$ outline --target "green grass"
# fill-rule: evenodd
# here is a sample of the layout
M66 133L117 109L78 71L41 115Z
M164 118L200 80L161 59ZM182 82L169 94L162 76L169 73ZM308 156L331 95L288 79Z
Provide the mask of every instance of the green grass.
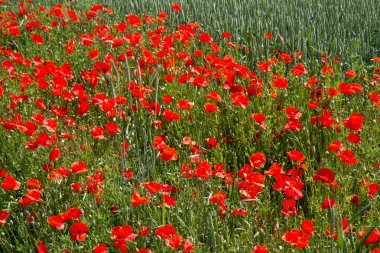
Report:
M0 252L35 252L38 241L43 240L51 252L93 252L93 248L103 242L111 252L118 252L109 231L114 227L129 225L136 234L140 225L152 229L147 237L139 236L127 244L131 253L145 247L155 252L178 252L166 245L164 240L153 234L163 224L173 224L178 234L195 244L194 252L251 252L256 245L265 245L270 252L369 252L380 247L378 242L364 246L367 237L359 238L358 232L380 227L380 209L378 193L368 197L368 187L362 186L366 178L373 184L380 182L379 168L373 168L379 162L379 106L368 98L367 93L379 92L379 63L369 60L377 55L379 40L371 40L379 26L379 5L374 1L280 1L276 4L265 1L181 1L182 11L179 15L170 9L170 1L107 1L105 7L112 7L114 15L99 13L99 21L80 18L81 22L55 28L48 32L38 29L31 33L24 28L27 18L17 17L21 32L20 36L3 35L0 39L1 48L21 53L22 57L37 62L37 55L59 67L66 63L72 67L69 75L63 75L57 68L44 78L50 85L49 89L38 88L42 81L36 77L39 64L24 66L5 50L0 55L0 62L9 61L15 65L15 76L11 77L4 63L0 68L0 86L5 92L0 98L0 167L22 184L19 190L0 189L0 210L6 210L11 215L0 227ZM151 46L147 34L163 24L145 25L139 28L131 27L119 35L112 27L130 13L151 13L155 18L158 11L166 11L170 16L166 24L169 28L165 35L173 35L178 24L194 22L203 26L197 34L208 31L222 50L216 54L208 44L199 41L197 36L186 45L177 41L173 43L174 53L187 52L194 61L194 66L188 66L177 55L175 67L167 67L166 56L162 61L155 56L161 49ZM251 164L250 157L258 151L266 155L266 163L251 171L263 175L277 161L287 173L301 164L290 160L287 152L298 149L305 155L304 168L297 168L304 174L297 179L305 184L301 189L303 197L295 201L301 215L281 215L283 201L295 192L286 193L273 188L279 180L267 175L262 189L254 201L241 199L245 190L238 185L250 179L237 174L245 164ZM100 25L108 25L116 38L139 31L142 35L142 45L152 52L158 63L145 68L142 46L129 46L125 40L122 47L114 48L97 38L91 47L82 46L77 34L91 33ZM70 240L70 226L77 221L68 220L62 232L47 223L47 218L60 214L73 207L80 209L83 213L79 220L90 227L84 242ZM194 170L199 164L198 157L210 165L225 164L224 172L234 173L231 185L218 176L185 178L181 174L181 165L189 162ZM90 70L109 53L116 57L132 48L136 56L125 61L110 61L110 74L100 74L96 89L82 74L84 70ZM304 220L312 220L316 231L309 238L309 248L299 249L282 240L282 236L293 229L300 229ZM16 129L6 131L8 121L24 126L26 121L35 122L32 115L43 114L46 119L56 119L58 124L56 132L38 124L36 133L30 136ZM122 94L129 102L113 107L117 112L125 112L125 118L109 117L93 98L100 92L110 99ZM246 108L233 104L231 96L234 92L225 88L227 78L247 97L255 81L263 80L261 95L250 96ZM160 206L163 195L150 193L143 185L148 182L155 182L179 188L170 193L178 202L170 208ZM259 70L256 63L280 57L275 50L304 53L304 57L287 64L281 61L268 72ZM42 184L41 197L44 202L23 206L17 202L26 196L28 188L26 183L29 178L38 178ZM178 79L181 74L188 73L194 78L199 76L195 66L215 71L215 75L204 78L210 83L204 87L196 87L189 82L181 85ZM328 146L334 141L340 141L361 160L355 165L344 164ZM54 171L64 166L71 170L72 162L86 162L89 171L54 180ZM104 125L112 120L122 131L112 136L106 133L104 140L96 140L91 134L91 128ZM342 82L360 84L364 90L352 95L329 96L328 88L338 88ZM303 127L298 131L285 130L288 119L284 109L293 105L303 115L298 118ZM321 168L329 168L336 174L337 189L312 179ZM178 158L168 161L162 159L162 151L154 145L158 136L166 136L165 145L175 148ZM364 114L364 123L360 130L350 130L343 122L355 112ZM335 128L310 123L313 117L321 116L324 109L331 111ZM34 142L40 133L47 133L52 144L41 145L34 151L26 149L27 142ZM233 33L232 42L249 47L250 51L231 49L220 35L224 30ZM235 60L224 69L219 69L208 60L213 54L222 60L227 54ZM218 190L226 193L226 211L222 212L210 199ZM143 100L138 98L128 86L131 81L150 91ZM150 200L150 205L132 205L132 195L136 189ZM275 73L288 79L288 89L276 89L272 84ZM324 65L319 58L325 52L329 57L326 64L333 67L334 75L323 75L320 70ZM263 129L250 117L254 113L265 113L267 129ZM320 206L325 198L334 198L339 205L324 211ZM172 121L165 119L163 112L167 109L177 112L183 120ZM290 72L299 63L303 63L309 72L297 77ZM195 104L191 110L180 110L176 103L185 98ZM87 11L94 1L73 2L75 10ZM92 107L83 116L76 112L82 100L87 100ZM345 140L350 132L360 134L362 142L359 146ZM67 79L67 88L53 88L52 77ZM161 108L157 116L144 107L144 103L159 103ZM68 54L63 46L69 40L76 40L77 47L73 54ZM32 33L38 33L45 39L45 45L37 45L29 38ZM73 92L73 100L65 100L56 95L57 90ZM341 223L343 216L353 224L351 230L343 234ZM204 103L215 103L219 109L211 115L204 110ZM56 162L48 158L54 145L62 154ZM319 98L319 106L313 110L307 105L313 95ZM205 96L215 90L221 97L221 102L212 101ZM1 6L2 13L18 9L12 2ZM311 89L304 88L312 76L321 82ZM120 156L120 144L126 141L130 144L125 156ZM231 211L239 208L248 211L246 216L230 215ZM86 54L95 48L99 50L99 58L92 60ZM248 78L236 70L244 65L252 72ZM24 76L29 76L32 80L25 90L20 87ZM53 18L43 15L36 19L48 26ZM216 138L219 145L209 149L206 138ZM71 91L76 84L85 86L85 94ZM67 107L67 116L58 116L55 108ZM352 79L345 76L345 71L354 69L358 76ZM34 102L42 97L47 108L41 110ZM132 179L125 179L121 172L128 169L133 171ZM183 137L189 137L198 144L190 146L183 143ZM173 96L173 103L166 104L162 98L166 94ZM84 185L81 193L73 191L73 183ZM338 241L326 236L326 231L337 232ZM76 139L65 139L60 135L66 132L76 135ZM350 197L358 194L360 206L353 205ZM28 95L28 101L16 101L15 95ZM168 73L177 75L173 82L164 81ZM263 37L264 32L273 32L274 38L270 40ZM154 120L161 120L162 128L152 128ZM34 211L36 219L30 224L26 219ZM203 50L203 57L194 56L195 49ZM49 7L50 1L36 1L33 5L43 4ZM67 117L72 117L77 125L67 124ZM334 56L341 56L341 62L334 64ZM116 204L119 208L114 214L109 210ZM43 170L45 163L52 166L50 171ZM293 182L288 177L283 187ZM92 183L98 181L97 189ZM102 188L97 194L93 191Z
M335 1L323 0L280 0L276 1L256 0L245 0L237 1L225 0L205 1L201 0L177 1L166 1L135 0L127 1L104 0L98 1L88 0L73 4L79 8L97 3L101 3L113 9L115 13L114 18L121 19L128 13L135 13L141 15L146 13L155 15L160 11L170 11L170 3L177 2L182 6L183 12L171 21L171 26L192 22L198 23L218 39L223 31L228 31L232 33L238 43L245 45L249 48L251 53L245 59L248 64L258 58L267 58L270 53L263 39L264 32L272 32L279 43L279 49L289 52L303 51L309 61L313 62L323 53L344 58L345 62L367 61L380 52L380 18L378 14L380 10L380 6L376 0L339 0ZM43 3L55 1L40 1Z

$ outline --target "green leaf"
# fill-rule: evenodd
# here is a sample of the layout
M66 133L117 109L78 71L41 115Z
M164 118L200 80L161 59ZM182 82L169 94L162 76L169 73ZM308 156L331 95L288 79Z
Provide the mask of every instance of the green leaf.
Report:
M338 238L337 240L339 248L343 250L344 253L348 252L347 251L347 248L346 247L344 238L345 238L344 234L341 228L340 228L337 233L338 234Z
M367 232L362 238L359 242L358 245L357 252L360 252L361 247L371 234L376 227L374 226L370 228Z
M350 224L358 218L362 216L363 214L371 208L372 203L370 203L364 207L350 219L348 223Z

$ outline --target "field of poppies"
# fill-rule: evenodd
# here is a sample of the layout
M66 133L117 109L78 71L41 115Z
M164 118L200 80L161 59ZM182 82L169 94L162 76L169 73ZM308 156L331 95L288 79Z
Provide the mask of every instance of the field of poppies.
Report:
M366 27L354 41L342 40L342 44L328 38L347 35L341 23L334 37L326 27L303 38L290 29L270 28L267 22L254 35L240 26L232 30L237 21L231 17L230 26L215 21L221 14L210 15L212 6L199 10L188 2L155 1L145 13L146 1L142 1L137 13L138 3L93 3L89 1L56 3L52 1L22 2L0 0L0 190L0 252L92 252L96 253L119 252L155 253L162 252L237 252L257 253L274 252L363 252L380 253L380 39L376 41L376 31L369 30L376 20L365 20ZM319 35L326 44L316 44ZM229 8L230 0L220 0ZM197 14L209 15L202 19ZM366 12L359 8L356 13Z

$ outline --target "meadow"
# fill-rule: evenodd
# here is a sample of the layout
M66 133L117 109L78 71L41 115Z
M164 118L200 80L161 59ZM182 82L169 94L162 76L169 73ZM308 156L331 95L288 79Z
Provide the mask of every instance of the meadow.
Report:
M373 0L305 1L222 0L212 1L69 1L61 3L52 0L19 2L1 0L0 5L0 63L0 252L139 252L245 252L254 253L277 252L380 252L380 159L380 29L380 4Z

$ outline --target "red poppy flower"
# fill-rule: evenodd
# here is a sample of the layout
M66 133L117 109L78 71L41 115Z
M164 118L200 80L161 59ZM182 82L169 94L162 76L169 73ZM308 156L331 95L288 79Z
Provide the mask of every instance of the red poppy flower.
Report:
M176 231L174 227L170 225L165 225L161 227L160 227L155 230L155 235L160 237L164 239L168 239L171 236L176 234Z
M91 135L92 135L94 139L98 140L102 140L105 139L105 131L103 127L99 126L95 126L95 127L91 129Z
M205 79L202 75L199 75L199 76L195 78L190 80L191 83L196 87L204 87L208 86L209 82L209 81Z
M271 71L270 64L266 62L261 62L257 64L258 68L263 72L267 72Z
M296 201L293 199L288 199L284 201L283 202L283 209L281 210L281 214L283 214L287 216L290 216L294 214L297 216L301 213L300 212L297 208L296 205Z
M213 203L217 203L224 202L226 200L227 196L225 192L218 190L213 196L209 198L209 201Z
M133 207L143 204L148 204L149 206L150 202L149 200L148 197L141 197L140 193L139 193L136 189L132 195L132 205Z
M297 181L291 178L284 174L280 174L275 177L276 181L276 184L272 188L276 190L280 190L284 191L286 197L291 198L295 200L301 199L303 197L302 188L304 187L304 183L302 181L298 180ZM298 171L298 173L302 173L303 172L298 170L294 169L293 168L293 173ZM293 175L291 176L294 177L300 177L297 175L298 176Z
M115 240L117 245L119 241L119 243L121 244L116 247L120 249L118 246L126 245L124 243L128 241L133 241L137 236L137 234L134 234L131 226L126 225L122 227L121 226L117 226L111 229L111 239Z
M279 54L279 58L282 62L283 61L287 64L292 63L293 61L292 56L288 53L281 53Z
M257 124L264 129L266 129L266 125L264 121L266 120L266 116L265 114L257 113L253 113L251 116L254 120L256 124Z
M9 34L16 36L20 36L21 35L21 31L20 33L19 27L17 22L13 23L12 22L9 26L9 30L8 28Z
M328 145L327 151L332 151L337 152L344 151L345 149L345 148L342 143L337 141L333 141L333 143Z
M238 172L238 177L241 178L246 178L248 174L252 172L253 168L254 167L249 166L251 165L245 164L244 165Z
M117 95L115 98L115 103L118 105L123 105L128 103L128 100L122 95Z
M56 172L56 173L65 178L69 177L71 173L71 172L67 167L63 166L54 171Z
M124 38L116 38L110 41L113 41L111 42L112 44L112 48L122 47L120 46L122 46L124 42Z
M274 36L273 35L272 33L265 33L264 36L265 38L270 39Z
M345 72L345 76L351 78L357 77L356 76L356 72L353 70L349 70Z
M175 75L173 74L168 74L164 77L165 79L168 83L169 83L173 82L175 78Z
M168 121L170 122L175 121L182 120L183 118L179 116L176 112L174 112L168 108L162 113L162 117Z
M373 103L375 107L380 107L380 97L378 92L370 92L365 95L373 102Z
M263 153L259 152L252 154L250 158L250 162L252 167L257 169L260 168L264 167L264 166L266 162L266 157Z
M104 74L109 75L111 71L111 65L109 63L105 62L104 62L99 61L94 63L94 67L95 69L100 71Z
M363 91L363 87L360 84L356 83L349 84L345 83L340 83L338 87L340 92L347 95L351 95L362 92Z
M183 253L189 253L193 252L192 250L194 249L194 245L190 240L186 240L183 245Z
M264 173L265 175L274 176L281 174L284 174L284 171L281 169L284 167L276 162L274 162L270 168L269 167L268 171L265 171Z
M37 249L38 253L46 253L48 252L48 248L45 244L44 246L44 241L42 240L41 239L37 245L35 245Z
M348 128L352 130L360 130L363 125L364 121L364 116L359 113L353 113L350 117L343 120L344 125Z
M222 37L227 39L231 39L232 37L231 33L227 32L223 32L222 35Z
M90 9L91 11L98 12L104 9L104 5L100 4L95 4L97 5L93 5Z
M99 105L101 105L107 98L106 94L102 93L96 93L92 98L92 103Z
M8 176L9 173L3 169L0 168L0 178L4 178L4 177Z
M380 232L379 230L375 228L371 233L364 243L364 245L375 244L377 244L379 241L380 236ZM367 229L363 231L359 231L358 234L359 238L363 238L367 233L370 230L368 229Z
M252 253L268 253L268 251L266 247L259 245L257 245L253 248Z
M48 224L54 227L58 230L62 230L64 229L64 225L65 221L63 219L61 215L56 215L58 216L51 216L47 218L47 222L50 223Z
M272 80L272 86L280 89L287 89L288 85L288 80L286 78L282 77L279 77Z
M211 113L212 113L216 112L218 108L217 107L215 104L211 103L206 103L205 102L204 107L206 111L206 112Z
M245 183L248 183L256 186L263 187L264 187L265 177L265 176L257 172L249 172L245 177Z
M115 105L116 104L114 99L104 99L100 104L100 106L102 110L102 111L107 112L111 112Z
M83 116L91 107L91 106L88 102L87 100L80 99L79 102L79 107L76 112L81 116Z
M91 59L95 59L99 57L99 50L97 49L95 49L93 50L89 52L88 52L87 56Z
M19 190L21 186L21 183L15 180L16 179L12 176L8 176L3 180L1 185L3 189L7 191L12 190Z
M143 226L139 226L137 230L138 234L142 237L146 237L150 232L150 228L148 227Z
M94 247L93 250L94 253L109 253L109 252L106 245L104 244L99 244L99 245Z
M133 176L133 170L131 169L127 169L129 170L124 170L123 169L122 174L125 179L131 179Z
M80 173L87 172L88 170L88 168L85 162L79 161L77 162L75 162L71 164L71 169L73 173Z
M144 249L140 249L136 252L139 253L153 253L153 251L143 248Z
M160 151L160 156L163 161L176 160L178 159L178 155L177 154L175 148L170 147L165 145Z
M321 206L323 208L321 209L326 209L331 208L335 206L336 206L336 204L334 200L335 199L330 198L326 198L326 200L325 198Z
M357 194L353 194L351 197L351 199L352 203L356 206L360 206L360 202L359 197Z
M33 34L31 37L31 38L35 43L39 45L43 45L44 44L44 40L41 36L37 34Z
M245 93L239 92L235 92L230 95L230 96L232 104L240 106L244 109L248 106L249 102L248 98L243 94Z
M172 234L169 238L165 239L166 244L170 247L174 249L178 249L181 245L183 241L183 239L180 235L174 234L173 236Z
M333 88L329 88L328 91L329 96L332 97L338 96L339 92L338 90Z
M213 148L217 148L219 147L219 143L217 139L215 138L206 138L207 146L206 148L209 149Z
M71 220L78 220L81 216L83 214L81 210L77 208L70 208L65 212Z
M181 110L185 110L193 108L194 104L194 103L188 100L180 100L177 104L177 105Z
M219 95L216 91L211 91L210 93L206 95L206 98L209 99L219 102L221 101L221 97Z
M213 41L213 39L209 34L205 33L200 33L198 37L201 42L210 43L214 42Z
M288 106L285 110L285 112L289 118L290 119L299 119L302 115L302 113L298 111L298 109L292 106Z
M82 222L78 222L71 225L70 230L71 235L70 239L74 241L84 241L86 238L86 233L88 230L88 226L84 223Z
M380 192L380 188L379 184L375 183L373 183L368 186L368 191L367 195L368 197L370 196L374 199L376 199L376 193L379 192Z
M326 183L335 187L337 186L337 183L335 181L335 176L334 172L327 168L323 168L319 170L313 178L314 181L320 181Z
M117 249L121 252L127 252L129 249L130 248L126 245L124 240L122 239L120 240L115 240L115 248Z
M83 192L83 190L84 186L76 182L75 182L71 184L71 188L76 192L82 194Z
M231 215L243 216L248 215L248 212L246 210L242 209L234 209L231 213Z
M109 209L112 214L115 214L119 212L119 208L118 205L113 205L113 207L112 205L110 209Z
M291 73L299 77L300 76L304 74L307 74L308 73L304 65L300 63L301 64L297 64L292 70Z
M118 125L112 122L107 122L105 126L107 131L109 132L110 136L112 136L117 133L121 133L121 131L118 126Z
M194 174L192 167L192 164L190 163L183 163L181 166L181 176L185 178L191 178L195 175Z
M310 234L304 233L303 232L299 230L294 229L289 232L285 233L282 237L283 240L289 243L294 247L300 248L304 248L309 246L308 238L310 237Z
M201 161L197 166L194 172L194 175L200 178L205 178L203 179L209 180L209 178L212 173L212 166L206 161Z
M338 156L342 162L350 165L354 165L358 163L359 161L359 159L354 157L355 153L354 151L350 150L345 150L340 153L336 154L337 158Z
M27 183L27 187L31 188L40 189L41 189L42 184L40 180L33 178L32 178L28 180Z
M352 83L351 86L351 88L355 93L359 93L363 91L363 86L357 83Z
M59 149L56 147L54 147L51 151L49 157L50 160L53 161L57 161L59 158L61 154Z
M319 105L319 102L317 101L309 101L308 103L308 107L312 109L316 109Z
M8 219L9 215L9 213L5 210L1 210L0 213L0 225L3 224L5 224L7 219Z
M180 13L181 9L181 6L177 3L173 3L171 6L173 10L177 12L178 13Z
M346 139L348 140L346 141L350 141L349 142L357 145L361 143L361 138L359 134L353 133L349 133Z
M79 19L75 11L71 10L68 10L66 11L68 15L73 22L79 22Z
M301 227L304 232L309 234L315 232L314 225L312 221L310 220L306 220L302 222Z
M167 94L163 96L162 99L166 104L168 104L172 102L173 101L173 97L171 95Z
M154 182L148 182L140 184L142 185L150 192L148 193L155 194L162 191L163 189L163 184L158 183Z
M129 14L127 16L126 14L127 22L127 23L131 25L136 27L140 27L142 22L138 16L137 15Z
M287 154L292 161L296 161L298 163L302 163L305 159L306 158L304 154L301 152L297 150L294 150L287 152Z

